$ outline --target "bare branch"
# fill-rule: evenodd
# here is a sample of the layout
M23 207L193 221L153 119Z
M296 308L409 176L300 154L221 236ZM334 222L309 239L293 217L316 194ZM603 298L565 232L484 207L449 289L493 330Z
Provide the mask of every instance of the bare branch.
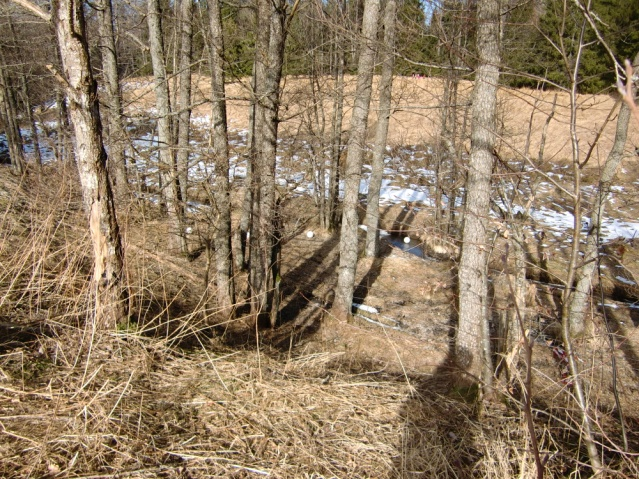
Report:
M40 7L28 0L10 0L14 3L28 10L33 14L39 17L45 21L50 23L51 18L50 14L41 9Z
M617 88L623 99L629 107L635 119L639 124L639 109L636 104L633 92L633 81L634 73L632 64L628 58L625 62L626 72L626 84L624 85L622 81L618 80L617 84Z

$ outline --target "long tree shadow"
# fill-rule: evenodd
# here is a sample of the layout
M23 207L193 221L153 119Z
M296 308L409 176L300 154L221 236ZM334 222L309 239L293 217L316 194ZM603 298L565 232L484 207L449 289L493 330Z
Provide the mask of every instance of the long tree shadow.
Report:
M639 380L639 355L628 338L625 330L625 326L617 311L610 309L602 312L607 316L611 331L614 335L617 346L623 353L626 360L635 375ZM629 310L630 319L637 325L639 321L639 312L633 308Z
M338 235L330 235L311 256L300 261L295 267L283 273L282 288L282 307L278 316L278 327L271 337L272 345L277 348L288 348L298 343L316 332L320 326L324 311L329 307L332 300L330 293L334 279L331 278L335 273L339 259L337 252L339 241ZM296 251L288 251L284 253L290 258ZM317 296L316 291L324 288L323 295ZM302 248L299 254L300 258L304 251Z

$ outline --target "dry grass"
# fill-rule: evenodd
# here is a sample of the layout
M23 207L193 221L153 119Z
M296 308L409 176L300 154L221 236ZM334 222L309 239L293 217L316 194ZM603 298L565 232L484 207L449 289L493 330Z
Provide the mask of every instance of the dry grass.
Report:
M443 363L429 374L409 364L404 370L370 362L370 349L413 343L371 340L381 333L357 327L357 342L369 341L367 357L318 341L311 353L310 343L290 341L288 349L276 348L267 331L255 338L242 319L211 328L216 318L209 288L204 282L205 254L191 262L168 251L163 243L165 225L148 209L145 217L134 203L119 211L127 250L127 278L131 291L132 321L115 332L97 333L91 329L90 247L73 167L49 166L41 183L34 175L21 183L4 169L0 174L0 320L7 333L0 346L0 474L1 478L256 477L299 478L536 477L514 379L511 394L505 384L499 400L478 411L471 391L450 388L450 374ZM570 398L547 348L535 347L536 426L548 476L587 476L589 469L581 461L578 417L570 408ZM609 359L601 341L583 345L584 372L588 380L595 419L608 436L600 435L611 477L637 477L638 427L630 428L633 455L614 450L620 439L608 389ZM621 378L628 424L637 425L633 370L626 367ZM336 328L349 348L348 328L326 321L322 327ZM635 345L634 331L624 332L631 348ZM413 354L425 354L426 348L414 347ZM321 327L314 336L327 337Z

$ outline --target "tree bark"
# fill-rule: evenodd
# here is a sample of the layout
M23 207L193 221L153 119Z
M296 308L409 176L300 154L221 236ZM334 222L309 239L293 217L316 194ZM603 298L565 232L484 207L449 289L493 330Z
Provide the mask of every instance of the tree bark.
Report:
M257 187L254 191L252 228L250 237L251 245L250 280L251 290L251 312L257 317L263 315L272 317L270 313L273 296L273 287L280 273L274 271L273 250L277 246L273 231L275 216L275 169L278 127L279 96L286 34L285 25L287 3L281 0L274 4L269 0L258 0L258 37L256 57L256 126L255 137L257 153L253 184ZM275 326L271 318L271 327Z
M123 122L123 113L117 54L115 39L112 0L102 0L98 8L99 29L104 81L104 102L107 109L107 114L109 154L111 169L114 176L113 180L116 197L121 201L129 196L129 190L125 150L125 144L127 136Z
M332 129L331 163L327 209L327 213L329 216L326 221L328 230L333 230L337 228L338 222L338 217L337 213L339 198L340 160L342 149L342 136L344 97L345 44L345 40L338 30L335 34L336 61L335 84L334 91ZM337 2L338 12L336 16L335 23L339 25L341 21L345 8L343 2Z
M106 168L107 158L103 143L96 83L91 72L82 1L74 0L60 0L52 2L52 19L60 51L62 66L69 105L69 112L73 126L76 161L82 186L84 205L89 217L89 225L94 251L94 278L96 293L96 305L95 326L100 329L112 329L127 316L127 298L123 275L123 254L119 230L108 173Z
M177 156L177 166L181 201L186 204L188 197L188 182L189 152L191 106L191 79L192 45L193 27L192 23L193 9L193 0L181 0L179 6L180 38L179 77L177 108L178 112Z
M460 367L469 373L472 382L490 384L492 376L492 366L490 361L487 298L487 237L491 180L495 139L496 94L499 75L499 2L492 0L479 0L478 8L477 50L479 54L479 64L476 71L473 95L471 138L471 155L468 169L466 210L463 231L463 240L459 270L459 316L455 347L455 360Z
M23 150L23 144L18 121L18 114L15 96L15 90L11 84L11 80L6 67L6 61L4 57L4 53L0 47L0 103L2 107L1 113L6 127L5 129L11 162L12 167L16 174L22 175L25 171L25 160Z
M571 336L583 334L586 326L586 312L592 288L599 251L599 237L601 225L605 213L605 209L611 192L612 182L621 163L627 138L629 120L632 114L629 105L623 101L617 120L615 138L612 148L604 164L599 181L598 191L594 201L582 264L578 271L575 289L571 295L568 313ZM639 54L635 59L635 65L639 60ZM634 90L631 94L634 98Z
M378 21L380 4L379 0L366 0L364 8L362 28L359 50L359 55L356 93L352 116L346 163L344 196L340 244L340 260L335 301L333 308L334 315L339 319L346 320L350 318L353 297L355 276L358 257L358 202L361 173L361 166L365 150L366 134L370 104L376 48L377 25Z
M218 306L224 315L232 314L235 297L231 243L231 210L229 190L229 163L227 117L225 95L224 51L220 5L219 0L209 0L209 8L211 35L211 92L213 132L212 130L213 151L216 173L214 192L217 210L219 214L215 240L217 295Z
M158 115L158 133L160 168L162 183L162 196L166 206L170 230L169 234L175 247L182 253L186 253L187 249L186 240L182 224L182 209L180 204L175 159L173 152L173 138L170 115L170 101L160 18L161 18L159 0L147 0L148 9L147 16L149 31L149 40L155 86L156 104Z
M384 16L384 43L382 71L379 87L379 108L376 135L372 161L372 171L370 179L365 223L367 227L366 246L366 257L376 257L379 252L379 201L384 165L384 157L391 113L392 85L394 62L395 30L397 5L395 0L387 0Z

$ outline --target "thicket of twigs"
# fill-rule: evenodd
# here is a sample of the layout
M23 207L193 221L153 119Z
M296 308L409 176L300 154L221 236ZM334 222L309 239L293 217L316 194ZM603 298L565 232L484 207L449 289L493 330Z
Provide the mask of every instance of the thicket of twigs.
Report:
M33 174L21 180L4 169L0 174L0 319L3 336L0 341L0 477L77 477L90 478L127 477L343 477L536 477L535 467L517 389L503 388L498 400L479 411L468 391L449 390L447 376L385 371L345 359L343 353L330 350L312 353L296 347L284 354L252 339L230 346L224 335L234 324L211 327L214 309L204 286L206 254L191 263L162 249L162 220L149 208L142 209L134 202L119 212L127 251L127 280L131 291L132 321L115 332L99 334L91 329L91 250L73 165L47 167L42 181ZM589 475L579 440L579 416L571 411L570 389L553 374L551 353L542 348L535 362L534 419L547 477ZM617 421L608 389L606 354L588 356L593 413L604 434L598 435L612 477L638 477L639 439L635 400L627 393L623 398L629 426L630 452L621 452Z

